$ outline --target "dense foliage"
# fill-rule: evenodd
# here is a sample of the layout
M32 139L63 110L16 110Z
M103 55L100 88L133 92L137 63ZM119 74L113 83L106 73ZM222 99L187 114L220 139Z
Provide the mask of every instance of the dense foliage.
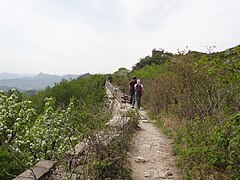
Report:
M137 64L133 66L133 71L138 70L148 65L153 65L151 64L159 65L163 63L171 57L174 56L170 53L166 53L162 52L164 53L156 53L151 56L153 57L147 56L144 58L140 59L138 63Z
M104 75L94 75L69 81L64 80L53 87L40 92L30 99L14 90L7 94L0 92L0 152L1 166L0 179L11 179L11 176L7 176L8 173L15 175L35 163L40 159L56 160L57 161L62 159L66 151L72 147L84 137L102 128L109 116L105 109L104 102L105 91L104 87L105 77ZM11 166L9 162L13 162Z
M127 115L129 119L128 120L128 124L124 126L120 127L115 127L115 132L122 132L116 136L112 139L110 144L104 143L97 143L95 137L89 138L92 150L87 159L88 163L83 163L85 167L84 168L84 172L85 176L81 179L131 179L131 172L128 166L129 162L128 161L128 153L131 147L130 144L134 132L138 126L139 114L133 111L129 111ZM124 118L126 117L121 117ZM105 133L108 134L110 133Z
M155 63L148 63L144 66L145 61L152 62L155 57L148 57L140 61L126 77L120 78L130 80L133 74L142 79L145 91L143 97L144 106L149 109L154 118L158 119L158 124L167 132L174 137L175 141L174 153L179 156L179 164L186 179L237 179L240 175L239 171L240 167L240 123L239 119L240 107L240 46L221 52L208 54L188 51L190 52L177 54L163 61L159 64ZM123 82L122 85L126 90L129 82ZM118 80L119 76L113 76L113 82Z

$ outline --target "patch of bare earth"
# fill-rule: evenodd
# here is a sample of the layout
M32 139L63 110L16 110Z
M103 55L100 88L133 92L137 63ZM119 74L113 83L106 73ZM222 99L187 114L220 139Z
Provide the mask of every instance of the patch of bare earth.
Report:
M155 126L152 122L150 122L145 111L140 110L141 117L139 126L142 128L136 132L132 141L133 145L129 154L129 160L131 164L132 176L132 180L156 179L181 179L177 169L175 165L175 158L172 154L172 140L168 138L157 128Z

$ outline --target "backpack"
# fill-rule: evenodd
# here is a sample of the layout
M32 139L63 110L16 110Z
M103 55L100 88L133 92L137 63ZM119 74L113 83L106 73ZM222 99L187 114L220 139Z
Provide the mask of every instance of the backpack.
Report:
M136 81L132 80L130 83L130 91L134 91L132 92L136 91L134 89L134 87L136 83Z
M143 89L141 84L137 84L136 87L136 92L137 96L138 94L142 94L142 91Z

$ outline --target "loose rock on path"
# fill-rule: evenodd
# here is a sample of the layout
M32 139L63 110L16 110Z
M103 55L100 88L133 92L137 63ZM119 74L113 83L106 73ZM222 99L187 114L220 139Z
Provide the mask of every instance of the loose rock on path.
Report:
M139 111L141 117L139 125L141 129L137 131L133 139L133 145L129 154L129 160L131 164L132 176L132 180L156 179L176 179L174 180L180 179L177 169L175 165L175 158L172 154L172 140L163 135L158 128L157 129L151 121L150 123L148 118L146 112L142 110Z

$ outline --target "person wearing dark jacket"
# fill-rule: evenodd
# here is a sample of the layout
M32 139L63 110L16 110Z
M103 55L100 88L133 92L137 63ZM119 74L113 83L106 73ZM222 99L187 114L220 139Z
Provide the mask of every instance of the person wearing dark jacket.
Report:
M137 82L137 80L136 76L133 76L133 79L130 81L129 86L130 100L130 102L129 102L132 106L134 109L135 101L135 88L134 87Z

